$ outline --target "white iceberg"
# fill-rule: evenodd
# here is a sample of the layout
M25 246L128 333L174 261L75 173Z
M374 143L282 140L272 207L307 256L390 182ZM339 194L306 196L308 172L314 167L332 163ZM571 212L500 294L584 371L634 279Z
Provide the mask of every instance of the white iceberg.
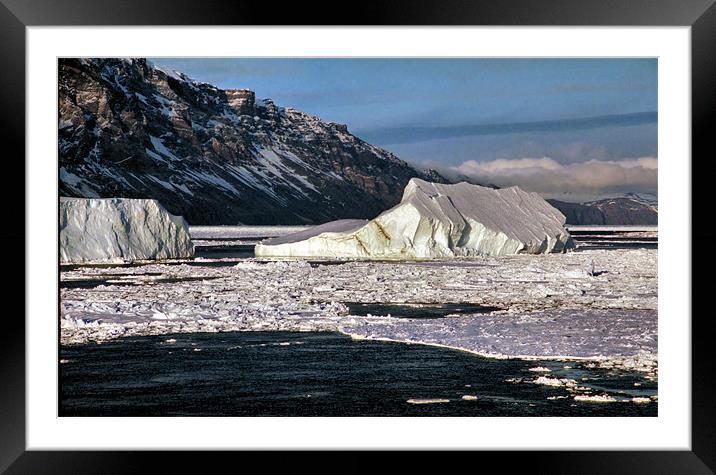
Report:
M64 198L60 199L59 219L60 223L60 237L59 250L61 263L106 262L184 258L194 257L194 246L188 233L188 225L182 217L171 215L158 201L151 199L134 199L114 198L100 199Z
M401 202L370 221L356 220L342 220L329 223L301 232L267 240L255 247L256 256L297 257L321 257L391 259L446 258L464 256L498 256L522 253L562 252L574 246L565 225L565 216L537 194L526 192L517 187L495 189L464 183L450 185L433 183L414 178L406 186Z

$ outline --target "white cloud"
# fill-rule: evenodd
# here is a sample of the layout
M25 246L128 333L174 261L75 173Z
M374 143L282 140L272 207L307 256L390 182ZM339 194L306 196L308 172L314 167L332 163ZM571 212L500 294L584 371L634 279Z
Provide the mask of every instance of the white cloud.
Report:
M444 172L453 176L461 174L481 183L492 184L503 187L517 185L527 190L541 193L547 196L560 196L566 193L595 196L612 194L616 192L644 192L655 193L657 190L658 158L648 157L610 161L591 160L579 163L562 164L551 158L500 159L480 162L471 159Z

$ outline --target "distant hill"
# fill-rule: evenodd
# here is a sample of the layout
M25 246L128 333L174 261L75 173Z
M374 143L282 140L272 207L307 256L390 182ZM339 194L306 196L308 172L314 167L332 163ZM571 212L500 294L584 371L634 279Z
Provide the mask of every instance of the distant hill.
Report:
M656 203L643 199L634 194L628 194L623 197L610 198L582 203L572 203L552 199L546 200L562 212L566 217L567 224L580 225L658 225L658 208Z

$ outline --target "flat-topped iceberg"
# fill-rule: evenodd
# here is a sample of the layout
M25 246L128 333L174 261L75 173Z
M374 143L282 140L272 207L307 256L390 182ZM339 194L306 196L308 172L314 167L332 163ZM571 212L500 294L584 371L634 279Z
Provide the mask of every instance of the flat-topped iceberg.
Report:
M180 216L175 216L166 211L160 203L152 199L134 199L114 198L100 199L64 198L60 199L60 263L106 262L184 258L193 257L194 247L189 235L187 222Z
M267 240L255 247L256 256L334 257L380 259L442 258L464 256L498 256L522 253L534 253L562 252L574 246L571 238L564 226L566 217L537 194L526 192L517 187L497 189L464 183L450 185L433 183L414 178L406 186L401 202L372 220L342 220L329 223L298 233Z

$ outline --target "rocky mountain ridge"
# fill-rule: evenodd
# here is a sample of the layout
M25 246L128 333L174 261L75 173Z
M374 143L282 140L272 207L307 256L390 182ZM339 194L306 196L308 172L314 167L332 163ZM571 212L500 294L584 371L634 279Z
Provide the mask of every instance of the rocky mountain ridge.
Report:
M551 199L546 200L565 215L567 224L580 225L658 225L658 208L656 203L644 199L634 194L628 193L622 197L616 197L581 203L574 203Z
M445 179L433 170L418 171L389 152L363 141L349 132L346 125L327 122L291 108L281 108L268 99L257 100L253 91L246 89L223 90L173 71L165 71L142 59L59 59L59 187L61 196L147 198L157 199L170 213L184 216L190 224L309 224L344 218L370 218L399 202L405 185L414 177L445 183Z

